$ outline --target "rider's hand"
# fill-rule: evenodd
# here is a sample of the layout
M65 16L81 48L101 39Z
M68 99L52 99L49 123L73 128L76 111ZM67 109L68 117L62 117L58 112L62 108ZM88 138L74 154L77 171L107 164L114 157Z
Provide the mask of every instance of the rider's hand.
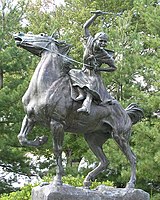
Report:
M100 71L100 69L96 67L94 69L95 73L96 72Z
M93 66L89 65L86 64L85 67L90 70L93 70L95 68Z
M93 56L92 54L88 56L87 60L90 60L94 58L94 54Z

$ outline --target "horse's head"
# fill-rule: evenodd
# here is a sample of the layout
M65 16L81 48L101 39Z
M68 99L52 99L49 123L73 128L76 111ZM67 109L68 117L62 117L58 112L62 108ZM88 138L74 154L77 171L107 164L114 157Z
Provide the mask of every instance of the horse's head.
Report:
M56 41L52 36L48 36L48 35L43 33L36 35L35 35L31 33L23 34L25 33L17 33L19 34L14 34L14 38L16 42L17 46L21 47L27 50L33 54L39 56L41 56L41 52L42 54L43 50L47 50L48 45L53 42L56 43Z
M60 41L56 40L56 38L55 34L52 34L52 36L48 36L47 34L43 33L37 34L39 35L35 35L31 33L29 33L25 34L20 32L21 33L15 34L13 35L16 42L17 46L19 46L27 50L33 54L39 56L41 56L41 54L44 50L51 51L53 54L56 50L57 51L61 54L65 55L69 52L71 45L68 44L64 41Z

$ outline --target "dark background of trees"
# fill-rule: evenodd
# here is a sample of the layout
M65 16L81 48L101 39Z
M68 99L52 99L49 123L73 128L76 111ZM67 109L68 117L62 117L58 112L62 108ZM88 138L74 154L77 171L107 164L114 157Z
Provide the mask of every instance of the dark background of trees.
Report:
M25 153L30 152L38 156L45 155L48 159L52 154L52 144L49 130L38 127L33 131L30 137L32 138L44 132L49 136L49 142L41 148L30 148L21 147L17 139L17 135L20 129L24 113L21 99L28 86L30 79L39 60L40 59L23 50L16 47L12 34L18 32L26 32L30 31L36 34L44 32L50 35L55 31L61 32L61 38L72 45L71 56L78 61L82 61L82 57L83 49L81 40L83 36L83 23L91 16L90 11L97 10L110 11L114 14L99 17L91 28L93 35L98 31L105 31L109 37L108 49L113 49L116 53L116 59L117 71L113 73L103 73L103 79L108 89L115 98L120 101L124 108L132 102L138 103L138 105L144 109L145 115L145 119L133 127L131 142L132 147L137 156L137 188L141 188L151 193L158 193L160 189L160 125L158 116L154 114L160 109L160 94L159 90L160 84L160 28L159 24L160 18L160 2L153 0L119 0L115 1L111 0L65 0L65 6L56 6L53 1L47 0L43 2L39 0L32 2L31 0L25 1L21 0L16 2L3 0L5 1L0 1L0 166L7 171L31 176L31 167ZM110 165L108 169L97 178L103 180L107 179L113 181L117 187L123 187L129 178L130 168L128 163L121 152L112 140L104 145L104 150L110 161ZM77 176L77 171L75 162L78 163L83 156L91 163L95 161L95 158L88 148L82 136L73 135L66 133L64 145L64 151L67 156L67 172ZM11 184L13 180L7 181L3 178L0 182L0 193L12 191ZM43 164L42 168L49 167L49 173L54 173L54 165ZM85 169L82 174L86 173Z

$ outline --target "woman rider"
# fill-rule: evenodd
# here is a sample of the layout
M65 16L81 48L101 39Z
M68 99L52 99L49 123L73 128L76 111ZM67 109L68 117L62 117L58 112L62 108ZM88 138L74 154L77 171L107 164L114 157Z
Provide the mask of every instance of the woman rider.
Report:
M70 70L70 73L73 85L73 86L77 86L79 95L74 99L77 101L84 100L82 104L82 107L77 110L79 112L85 112L89 114L90 112L90 108L92 101L93 100L98 103L99 103L103 102L112 104L112 99L108 93L102 81L100 74L101 71L110 72L115 71L116 69L114 62L113 55L113 51L107 50L103 48L106 46L108 40L107 35L103 32L101 32L97 33L93 38L91 34L90 35L89 27L99 15L105 14L101 11L95 11L93 16L84 24L85 42L84 46L83 63L83 67L81 71L74 69ZM107 68L100 68L102 64L107 64Z

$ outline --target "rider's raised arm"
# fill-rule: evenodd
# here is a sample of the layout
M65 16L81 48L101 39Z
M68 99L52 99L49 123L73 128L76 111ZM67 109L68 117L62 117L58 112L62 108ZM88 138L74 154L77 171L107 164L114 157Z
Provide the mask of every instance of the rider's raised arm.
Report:
M88 37L90 34L89 27L94 21L97 17L97 16L95 13L89 20L88 19L84 25L83 25L85 37Z
M90 34L89 28L92 23L94 22L97 17L103 14L103 12L101 11L96 11L94 12L90 12L95 14L88 20L87 20L83 26L85 35L85 37L88 37Z

